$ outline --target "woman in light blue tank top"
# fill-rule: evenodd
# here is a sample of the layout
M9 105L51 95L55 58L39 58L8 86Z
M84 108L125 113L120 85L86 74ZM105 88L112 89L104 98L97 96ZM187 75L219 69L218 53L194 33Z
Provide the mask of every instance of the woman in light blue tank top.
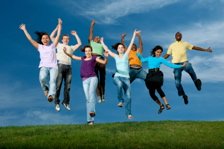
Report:
M131 41L126 51L125 52L125 47L122 43L118 43L113 46L114 49L118 51L117 52L118 54L111 52L108 48L104 43L103 38L101 38L101 43L106 51L108 52L110 56L111 56L115 59L116 65L116 72L114 76L114 82L117 87L118 95L118 105L119 107L123 107L124 102L125 104L125 113L128 119L132 119L133 117L131 111L131 92L129 74L129 69L128 56L132 46L133 45L136 34L140 32L135 30L132 37ZM123 97L122 90L122 89L124 89L124 92L126 96L126 100L125 102Z

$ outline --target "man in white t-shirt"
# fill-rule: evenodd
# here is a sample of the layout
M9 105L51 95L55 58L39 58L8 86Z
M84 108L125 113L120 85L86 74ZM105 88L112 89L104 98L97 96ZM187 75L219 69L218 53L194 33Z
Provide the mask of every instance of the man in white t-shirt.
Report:
M55 104L55 109L56 111L60 111L60 105L59 107L60 102L59 98L60 94L61 86L64 79L64 98L62 102L62 103L67 110L70 110L70 92L72 76L72 71L71 58L66 55L63 51L64 48L66 48L66 51L70 54L71 54L77 49L81 46L81 41L79 37L75 31L71 31L71 34L76 38L77 42L77 44L75 45L68 45L69 41L69 35L66 35L66 34L62 36L62 43L58 43L57 48L57 52L58 68L58 74L56 87ZM54 32L52 32L51 36L54 36ZM57 29L56 27L55 31L55 33Z

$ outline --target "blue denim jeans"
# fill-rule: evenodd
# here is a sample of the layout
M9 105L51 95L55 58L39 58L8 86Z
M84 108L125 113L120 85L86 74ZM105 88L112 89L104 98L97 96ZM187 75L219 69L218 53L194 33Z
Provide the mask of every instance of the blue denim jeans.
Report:
M185 95L185 93L181 83L182 72L183 70L187 72L191 77L194 82L198 79L197 78L196 73L195 73L191 64L192 63L186 62L185 63L187 63L185 67L181 68L175 68L173 72L174 74L175 81L176 87L178 91L178 95L181 96ZM183 63L176 63L174 64L178 64L182 65Z
M141 78L139 79L145 80L147 75L147 72L142 68L139 69L133 68L130 67L129 73L130 77L130 83L131 83L137 78Z
M98 80L96 76L94 77L90 77L84 80L83 83L83 89L85 94L86 100L87 116L87 122L94 121L94 117L91 117L89 113L91 112L95 112L96 110L95 111L96 95L96 91Z
M124 94L126 95L125 114L127 115L131 115L131 89L130 82L129 78L123 77L121 77L117 76L119 77L114 77L113 80L114 80L114 84L117 86L118 98L118 102L124 102L123 94L122 89L124 90Z
M41 67L40 69L39 76L39 80L43 91L49 91L48 94L49 97L50 95L54 97L52 98L54 98L56 91L56 81L58 73L58 68Z
M59 98L60 94L61 87L62 85L63 80L64 82L64 98L62 102L62 103L69 104L70 100L70 92L72 76L72 66L70 65L58 64L58 72L56 88L55 103L55 104L59 104L60 102Z

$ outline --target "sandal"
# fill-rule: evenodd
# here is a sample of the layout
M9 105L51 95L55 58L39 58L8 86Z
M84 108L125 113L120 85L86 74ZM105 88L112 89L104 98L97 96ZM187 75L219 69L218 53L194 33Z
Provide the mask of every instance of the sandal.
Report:
M166 104L166 109L169 110L171 109L171 106L168 104Z
M159 107L161 108L158 110L158 114L161 114L162 112L165 108L163 104Z

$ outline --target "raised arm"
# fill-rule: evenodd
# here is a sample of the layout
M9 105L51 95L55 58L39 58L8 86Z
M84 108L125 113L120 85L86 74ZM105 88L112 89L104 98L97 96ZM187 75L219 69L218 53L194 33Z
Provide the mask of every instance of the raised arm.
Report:
M82 44L80 39L76 31L71 31L71 34L76 38L77 44L73 46L72 47L73 51L74 51L79 48Z
M192 49L194 50L208 52L212 52L212 49L210 47L208 48L207 49L195 46L193 46Z
M139 43L138 52L142 54L143 50L143 44L140 32L136 33L137 38L138 36Z
M93 40L93 33L95 22L95 20L92 20L91 23L89 34L88 41L91 42L89 41Z
M58 24L55 29L54 29L50 35L51 42L52 40L54 43L55 39L55 35L58 29Z
M26 28L26 25L25 24L21 24L19 28L23 31L26 37L33 46L37 49L38 49L38 43L34 40L32 38L28 32Z
M121 36L121 42L124 46L125 45L125 41L126 33L123 33Z
M116 54L114 53L110 50L109 49L106 45L105 46L104 39L102 37L100 40L103 47L106 52L108 52L109 55L113 57L115 57Z
M63 50L65 54L72 58L72 59L81 61L83 59L81 57L74 55L68 53L65 47L64 46Z
M129 54L131 49L134 42L135 37L137 33L140 33L140 31L138 31L134 30L132 38L128 47L125 53L126 54L128 55Z
M57 24L58 29L57 30L57 34L53 42L54 46L56 47L59 41L60 36L62 27L62 21L59 17L58 22L58 26Z

